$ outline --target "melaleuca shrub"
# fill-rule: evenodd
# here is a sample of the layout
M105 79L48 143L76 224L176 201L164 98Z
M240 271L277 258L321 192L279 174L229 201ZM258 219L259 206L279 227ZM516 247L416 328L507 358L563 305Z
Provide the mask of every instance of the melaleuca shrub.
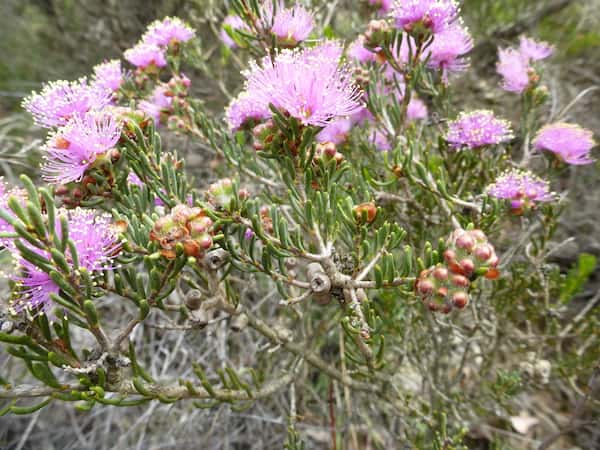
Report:
M521 121L512 123L491 109L464 110L453 94L453 81L469 68L469 53L475 44L453 0L365 1L378 18L363 23L363 32L351 42L324 37L323 16L300 5L236 0L222 26L221 43L243 63L243 84L223 112L209 113L202 96L195 96L193 74L206 69L200 55L205 51L192 26L175 17L156 21L123 58L99 64L87 78L49 83L22 103L37 125L48 129L39 181L22 177L23 188L1 184L1 242L15 264L6 274L13 287L0 338L38 381L38 387L7 386L0 398L41 397L42 403L11 402L4 412L32 412L52 401L74 402L84 411L98 405L130 406L151 401L174 402L190 399L243 405L259 402L291 384L308 385L325 395L316 379L334 380L358 406L372 401L379 416L403 415L405 424L432 423L443 415L456 430L501 407L495 390L482 388L477 409L466 390L490 382L507 365L481 356L497 346L499 323L517 330L524 326L504 305L511 300L510 282L535 291L539 286L523 281L523 260L514 255L526 247L528 257L543 260L564 203L558 179L570 166L594 163L592 133L572 123L546 123L543 60L552 54L552 46L523 36L518 47L499 48L497 89L522 100ZM135 329L142 329L160 310L185 330L200 330L224 319L235 332L250 328L253 339L264 339L284 351L256 360L255 367L194 367L195 377L155 380L144 368L144 349L126 345ZM168 142L173 134L198 142L218 156L212 180L198 179ZM253 300L275 289L276 314ZM128 304L129 316L115 322L111 308L116 304ZM87 331L95 344L77 342L74 327ZM399 379L409 372L421 382L418 388ZM406 440L416 439L419 431L404 429ZM531 221L539 221L543 226L528 232ZM246 287L259 279L251 296Z

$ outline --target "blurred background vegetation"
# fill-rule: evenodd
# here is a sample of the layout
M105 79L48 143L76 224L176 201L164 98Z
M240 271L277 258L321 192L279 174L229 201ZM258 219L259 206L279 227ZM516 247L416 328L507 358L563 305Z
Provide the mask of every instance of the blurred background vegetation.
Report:
M0 0L0 172L8 178L23 171L35 175L38 162L35 151L44 133L32 127L30 118L19 108L22 98L48 80L77 78L88 74L93 66L106 59L117 58L137 41L147 25L155 19L170 15L179 16L195 27L201 40L205 68L187 73L193 81L194 94L203 99L217 116L239 88L239 63L246 59L242 52L235 58L221 44L218 38L221 21L228 12L228 0ZM476 46L472 56L473 69L456 80L456 95L462 104L474 107L489 107L514 120L518 111L516 96L505 95L498 87L498 79L495 75L496 47L514 44L521 32L550 42L558 48L544 75L544 80L552 95L547 114L548 121L566 110L565 118L600 134L600 0L464 0L463 15L475 38ZM55 406L35 416L39 430L52 429L57 435L49 440L39 433L22 440L33 429L29 418L2 418L0 442L12 442L10 448L101 448L102 429L92 423L119 423L128 430L115 448L149 448L145 428L137 428L141 419L159 409L166 419L156 416L153 420L154 448L277 448L285 422L266 417L260 410L237 415L238 421L225 420L220 427L210 412L195 412L189 417L176 407L158 406L136 412L101 412L85 421L77 419L67 404L62 412L56 412ZM581 252L600 257L600 226L598 219L600 208L598 165L567 171L562 188L570 192L572 200L563 216L557 239L575 238L550 258L565 272L578 270ZM374 15L364 0L313 0L303 2L314 9L320 22L327 21L338 37L354 39ZM482 431L481 439L472 441L472 448L504 450L528 448L523 441L498 438ZM597 270L583 277L581 292L572 304L575 316L598 290L600 278ZM600 442L600 436L581 436L577 439L561 441L558 448L591 449ZM570 408L549 394L544 401L551 414ZM210 168L201 152L189 164L191 171ZM204 446L184 439L203 435L212 446ZM203 428L190 431L190 419L198 420ZM257 435L263 447L236 442L252 443ZM310 436L313 442L319 442L318 429ZM510 383L510 374L499 374L500 379ZM102 447L107 449L111 440L103 439ZM233 434L244 437L235 442ZM226 424L237 426L234 432Z

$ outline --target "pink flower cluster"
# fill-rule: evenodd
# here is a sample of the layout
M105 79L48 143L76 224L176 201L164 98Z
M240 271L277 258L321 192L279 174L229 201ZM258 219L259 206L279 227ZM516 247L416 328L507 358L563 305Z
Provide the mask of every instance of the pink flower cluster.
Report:
M167 66L167 47L186 42L193 38L195 34L194 30L183 22L180 18L166 17L161 21L157 20L150 25L140 41L132 48L125 51L124 58L139 69L145 69L151 66L160 68Z
M314 26L314 19L311 13L298 4L291 8L280 8L273 17L273 22L270 30L277 38L282 45L293 46L307 39L310 34ZM266 0L266 4L272 5L271 0Z
M343 48L339 42L327 41L315 47L302 50L284 50L273 59L267 56L259 63L253 62L249 70L244 73L246 80L245 89L229 106L226 113L227 120L231 129L236 130L251 119L263 119L271 116L270 105L295 118L305 125L325 126L337 118L349 116L361 110L361 93L352 80L350 68L339 64Z
M279 44L285 47L294 47L299 43L307 39L314 27L314 18L312 13L300 5L296 5L290 8L286 8L282 0L279 0L273 4L273 0L263 0L260 9L260 25L265 32L271 33L276 37ZM228 16L224 19L220 37L224 44L231 48L235 47L236 43L227 32L225 26L231 31L238 30L242 30L246 32L250 32L249 28L239 16Z
M85 77L75 81L58 81L49 83L39 92L33 93L23 101L23 105L33 116L36 123L45 128L57 128L49 137L45 146L46 151L42 172L45 180L53 184L64 184L81 181L88 170L99 161L105 161L120 140L122 128L120 109L110 105L125 79L120 60L112 60L95 66L91 83ZM179 19L167 17L163 21L152 22L139 44L125 52L125 57L136 66L143 68L153 64L158 67L166 65L166 53L168 46L191 39L195 32ZM149 99L140 102L139 108L159 124L162 111L169 110L172 106L173 98L168 93L167 87L159 84ZM189 85L189 79L182 75L173 81L176 90L185 90Z
M112 224L110 215L95 215L93 211L77 208L73 210L60 209L58 215L67 217L69 239L73 242L77 256L78 267L70 267L73 271L82 268L87 269L90 273L94 273L115 268L114 259L118 254L121 247L116 230ZM33 316L40 314L47 314L51 320L56 319L51 310L54 305L51 298L52 294L59 295L60 287L52 279L50 275L28 261L22 258L14 247L9 247L17 264L18 274L12 277L18 288L18 297L11 301L11 311L15 314L21 312L25 312ZM46 251L27 244L29 249L43 258L51 260L50 255ZM68 264L72 265L74 259L69 248L65 253ZM56 230L60 238L61 228L57 220Z
M93 68L94 74L93 84L98 87L112 93L118 91L124 81L124 78L120 60L111 60L98 65Z
M494 145L511 140L513 136L510 125L507 121L495 117L493 112L488 110L478 110L467 113L463 111L456 120L449 122L448 126L448 130L445 137L451 148L455 149L466 148L474 149L489 145Z
M545 59L553 53L553 47L545 42L538 42L523 36L520 40L520 46L517 48L498 49L499 59L497 66L497 72L502 76L503 80L502 85L503 89L512 92L521 93L531 86L537 84L535 72L531 64L535 61Z
M75 81L67 81L63 80L47 83L40 92L34 92L23 101L23 107L32 114L36 124L41 127L50 128L66 125L73 117L85 115L88 111L95 111L100 110L110 103L112 94L94 83L89 84L85 77Z
M395 22L396 26L410 33L419 25L429 30L434 34L442 32L451 24L455 21L458 16L459 10L458 3L454 0L397 0L392 7L391 15Z
M426 60L429 68L441 71L443 81L447 84L449 74L465 70L470 65L466 56L473 48L473 40L467 28L463 26L458 20L434 35L432 43L425 49L421 56L421 60ZM381 62L386 68L385 74L391 79L395 71L380 54L377 49L371 50L365 47L365 36L361 35L349 46L347 55L360 63ZM409 61L409 48L414 53L417 44L412 36L404 35L399 46L392 49L392 54L397 55L397 61L400 66L406 65Z
M66 125L50 136L45 147L46 153L42 172L45 180L54 184L65 184L71 182L81 181L89 167L115 147L121 136L121 125L113 116L106 112L97 112L75 117Z
M590 155L591 150L596 144L593 138L593 133L575 124L559 122L544 126L539 130L532 143L535 149L540 150L549 151L553 153L563 161L569 164L576 165L582 165L594 163L595 161Z
M501 199L505 199L509 200L512 209L519 211L524 208L533 207L538 202L546 202L551 201L555 198L550 192L548 183L527 171L517 170L513 170L502 175L491 185L487 189L488 195Z

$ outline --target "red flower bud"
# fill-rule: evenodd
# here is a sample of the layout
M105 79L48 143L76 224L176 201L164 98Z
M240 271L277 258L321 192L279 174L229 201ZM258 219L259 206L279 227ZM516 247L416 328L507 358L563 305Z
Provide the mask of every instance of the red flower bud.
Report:
M423 280L418 282L417 288L420 294L421 294L425 296L432 294L435 287L432 282L428 280Z
M456 274L452 276L451 281L454 286L461 287L465 288L469 286L470 283L468 279L464 276L459 274Z
M468 303L468 295L464 292L461 291L454 293L452 297L452 301L453 305L460 309L463 309Z
M375 219L377 212L377 208L374 203L370 202L369 203L365 203L358 205L354 207L354 211L356 215L358 220L362 220L363 212L366 213L366 223L372 223Z
M432 276L437 279L443 281L448 279L448 270L444 267L437 267L432 271Z
M456 239L456 246L459 248L464 249L468 251L471 251L475 243L473 239L468 233L465 233L461 235Z
M198 241L201 248L206 249L210 248L212 246L213 242L212 237L209 235L207 234L202 237Z
M55 188L55 195L59 196L63 196L69 193L69 190L67 186L63 185L59 185L59 186Z
M489 260L488 263L491 267L495 267L498 265L499 261L499 260L498 256L494 253Z
M444 314L448 314L450 313L452 309L452 305L448 303L444 304L441 310L442 313Z
M476 246L473 252L474 254L477 258L478 259L482 261L487 261L492 255L492 250L488 244L481 244L477 246Z
M472 274L475 268L475 266L472 260L468 258L466 258L462 260L459 264L461 268L467 276Z
M449 249L448 248L445 252L444 250L443 256L445 261L450 264L456 261L456 254L453 250Z
M331 142L328 142L324 144L323 149L324 153L328 156L330 157L334 157L337 152L336 146L335 144Z

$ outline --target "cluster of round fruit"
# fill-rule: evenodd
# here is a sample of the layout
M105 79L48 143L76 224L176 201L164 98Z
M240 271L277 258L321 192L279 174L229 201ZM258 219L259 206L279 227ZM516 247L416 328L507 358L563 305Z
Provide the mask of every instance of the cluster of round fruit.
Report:
M203 209L196 207L190 207L186 205L177 205L171 211L171 213L158 219L150 233L151 240L157 242L161 248L160 253L168 259L175 259L176 255L176 248L178 244L182 244L184 254L188 256L199 257L203 255L205 251L212 247L214 230L213 229L213 221L208 217Z
M480 230L464 230L460 229L453 232L448 240L443 263L422 271L416 281L415 288L417 293L430 310L448 313L454 308L462 309L466 307L469 301L468 290L472 281L481 275L489 279L495 279L500 275L497 266L499 261L494 248L488 241L484 233Z

